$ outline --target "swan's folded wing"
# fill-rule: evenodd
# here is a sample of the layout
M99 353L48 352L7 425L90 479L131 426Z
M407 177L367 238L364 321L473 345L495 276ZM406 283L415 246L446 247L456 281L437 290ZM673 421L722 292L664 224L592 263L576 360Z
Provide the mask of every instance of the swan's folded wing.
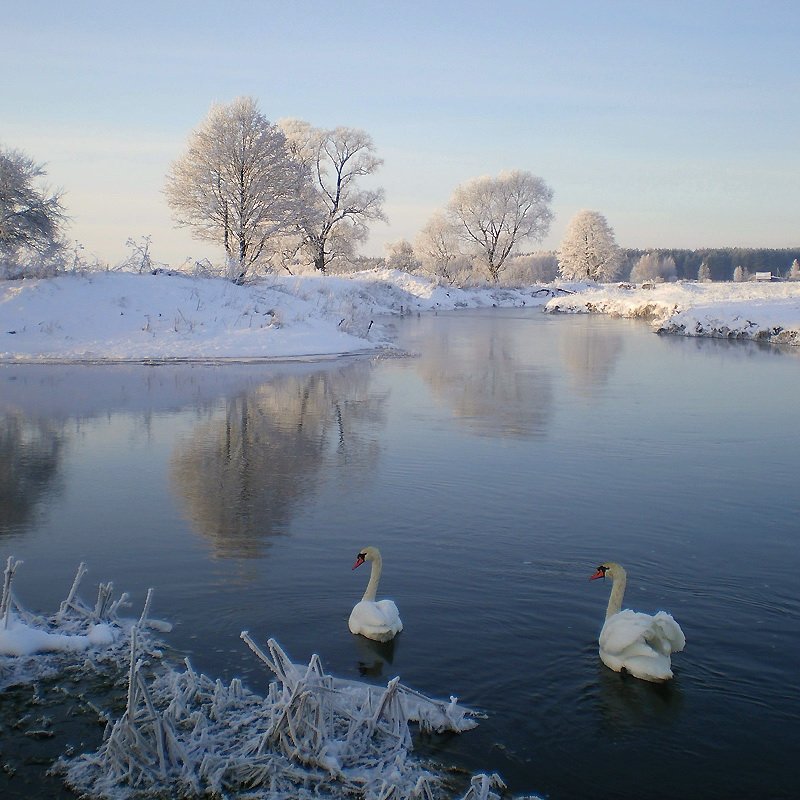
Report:
M651 626L653 619L650 615L626 609L608 618L605 623L601 632L599 641L600 649L611 654L623 654L635 645L644 643L645 637Z
M400 620L399 612L395 602L389 599L384 599L377 602L376 604L379 608L386 624L392 627L396 627L398 624L402 629L402 624Z
M630 674L640 679L655 682L660 682L668 680L673 677L670 660L668 656L662 656L651 651L649 657L638 657L626 658L624 662L624 666Z
M666 655L673 652L679 652L683 650L686 642L684 633L678 624L671 615L666 612L660 611L653 617L653 622L654 646Z

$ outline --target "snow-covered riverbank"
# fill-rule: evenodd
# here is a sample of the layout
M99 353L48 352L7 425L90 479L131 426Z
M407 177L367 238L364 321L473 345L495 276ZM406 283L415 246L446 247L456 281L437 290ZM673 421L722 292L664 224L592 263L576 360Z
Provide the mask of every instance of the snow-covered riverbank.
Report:
M252 285L238 286L221 279L203 279L171 274L144 275L112 272L0 283L0 361L136 361L159 360L276 359L332 356L391 347L391 342L377 317L383 314L462 308L541 304L552 295L535 285L526 290L491 288L464 290L439 286L430 280L391 270L379 270L347 276L270 277Z
M178 274L143 275L117 272L65 275L49 279L0 282L0 362L45 362L206 361L320 358L392 348L393 344L382 315L490 307L543 307L550 312L595 312L648 319L656 331L686 335L746 338L785 344L800 344L800 283L663 283L649 290L618 285L557 284L516 289L489 286L467 289L440 286L428 278L384 269L343 276L272 276L249 286L238 286L221 279L194 278Z
M750 339L781 344L800 345L800 282L782 282L712 283L681 282L658 284L649 289L631 288L623 284L573 287L577 293L551 298L544 308L549 312L585 313L591 312L629 318L641 318L649 320L656 332L693 336Z

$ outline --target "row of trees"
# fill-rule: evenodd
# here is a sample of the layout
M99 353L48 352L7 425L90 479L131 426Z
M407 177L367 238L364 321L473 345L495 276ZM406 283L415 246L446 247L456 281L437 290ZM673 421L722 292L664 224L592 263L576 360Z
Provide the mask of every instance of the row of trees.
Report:
M199 128L191 134L185 153L173 164L167 176L165 193L177 224L190 227L196 237L223 246L232 278L242 282L253 271L282 267L291 270L291 265L305 261L324 273L331 261L352 256L355 244L366 239L369 221L383 219L383 190L361 188L359 180L374 173L383 162L376 156L373 141L365 132L350 128L319 129L299 120L286 120L274 125L260 112L253 98L242 97L227 105L215 105Z
M166 177L165 194L177 225L190 227L194 236L224 249L228 276L240 283L257 272L313 270L324 272L364 266L355 249L368 237L370 223L385 219L383 189L363 186L382 165L369 134L349 127L323 129L293 118L270 123L251 97L241 97L228 104L216 105L189 138L185 150L172 165ZM597 211L582 210L571 220L556 254L519 255L523 242L540 242L548 233L553 216L550 206L554 192L541 177L518 170L473 179L455 188L449 202L431 216L413 243L403 240L389 245L383 264L410 272L420 269L454 285L477 280L531 282L555 279L610 281L624 278L639 282L694 278L705 280L745 279L749 271L764 270L786 274L754 251L728 250L702 251L661 250L650 252L620 249L608 221ZM35 263L39 272L55 272L65 261L63 196L41 185L44 168L16 150L0 151L0 266L9 277ZM141 265L151 264L148 236L141 243L128 241ZM769 251L784 258L788 252L797 260L800 251Z
M179 225L191 226L196 236L223 245L237 281L256 268L291 270L304 264L324 273L336 261L352 261L355 245L367 238L369 222L384 219L382 189L365 189L359 182L373 174L381 164L368 133L351 128L319 129L302 120L288 119L273 125L260 113L253 98L240 98L228 105L214 106L204 123L191 135L186 152L174 163L167 177L166 196ZM520 170L475 179L456 188L445 210L436 213L425 228L420 249L433 272L451 280L452 264L465 255L479 260L489 281L497 282L505 264L518 242L543 239L550 227L552 191L542 179Z

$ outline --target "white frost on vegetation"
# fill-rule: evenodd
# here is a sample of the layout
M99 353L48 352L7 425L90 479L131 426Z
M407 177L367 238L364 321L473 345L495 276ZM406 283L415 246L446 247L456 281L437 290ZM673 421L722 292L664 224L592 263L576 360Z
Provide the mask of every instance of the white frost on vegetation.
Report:
M656 332L722 338L750 339L780 344L800 345L800 282L739 283L727 282L679 282L655 284L650 288L633 287L627 284L581 285L570 286L576 293L549 299L544 310L553 313L602 313L620 317L647 319Z
M139 631L142 644L151 654L158 653L146 632L149 627L162 631L170 629L168 624L148 617L153 590L149 591L139 620L119 617L119 609L130 606L128 594L124 593L114 600L113 583L100 583L94 605L88 605L77 594L80 583L87 571L85 564L80 564L68 596L61 604L58 612L48 616L37 615L27 610L17 599L13 591L14 574L22 562L9 556L5 569L0 607L0 691L11 685L28 684L55 673L63 666L65 657L74 659L74 653L84 653L84 667L92 672L102 664L109 664L112 668L126 663L130 639L134 631Z
M409 722L416 721L423 730L462 732L474 726L473 712L459 705L454 697L448 702L432 700L391 679L385 688L332 678L323 671L319 657L314 654L307 666L294 665L275 641L270 639L264 653L244 631L241 637L276 676L265 698L248 691L237 678L227 685L194 671L187 659L185 671L167 670L148 681L132 641L127 708L121 717L108 725L99 751L60 761L57 768L71 787L82 795L119 800L170 793L174 796L226 796L244 791L251 800L360 797L366 800L449 797L445 777L432 766L410 756L412 744ZM496 800L492 789L503 785L497 777L475 776L466 797L472 800Z

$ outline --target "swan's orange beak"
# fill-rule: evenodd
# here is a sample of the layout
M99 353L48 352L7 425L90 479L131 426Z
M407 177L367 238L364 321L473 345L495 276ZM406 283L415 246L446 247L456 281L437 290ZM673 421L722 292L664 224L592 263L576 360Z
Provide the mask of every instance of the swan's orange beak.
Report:
M592 580L605 577L605 573L602 569L598 569L596 573L589 577L589 580Z
M356 569L358 567L362 564L366 562L363 556L359 555L356 560L352 568L352 570Z

